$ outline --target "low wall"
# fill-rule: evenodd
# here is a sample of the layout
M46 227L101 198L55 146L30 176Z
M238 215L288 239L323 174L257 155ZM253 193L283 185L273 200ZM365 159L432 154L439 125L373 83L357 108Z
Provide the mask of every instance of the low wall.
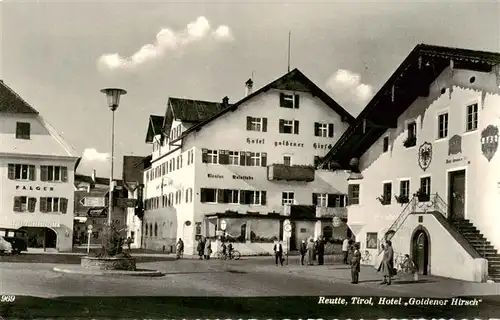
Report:
M133 258L116 258L112 257L108 258L86 257L81 257L81 265L83 268L97 270L125 270L132 271L136 270L136 260Z

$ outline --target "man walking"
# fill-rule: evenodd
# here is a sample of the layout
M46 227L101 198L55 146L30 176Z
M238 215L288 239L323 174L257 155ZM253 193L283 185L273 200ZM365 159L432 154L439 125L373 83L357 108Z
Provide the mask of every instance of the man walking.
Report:
M302 240L302 243L300 245L299 251L301 255L301 265L304 265L305 256L307 252L307 245L305 240Z
M280 263L282 267L283 265L283 248L280 240L277 244L275 244L273 249L275 254L275 261L277 267L278 265L278 260Z
M322 236L319 236L317 244L317 251L318 261L318 265L323 265L324 263L324 262L325 243Z
M359 280L360 267L361 255L359 249L359 244L356 243L354 246L354 251L351 260L351 272L352 284L358 284Z
M349 243L349 239L346 237L343 241L342 246L342 250L344 257L344 264L348 264L348 259Z

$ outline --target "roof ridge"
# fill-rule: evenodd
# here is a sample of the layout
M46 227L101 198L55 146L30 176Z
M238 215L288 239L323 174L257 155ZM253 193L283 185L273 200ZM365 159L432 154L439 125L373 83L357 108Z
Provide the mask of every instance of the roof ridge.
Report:
M0 85L4 87L18 99L23 103L24 103L26 107L30 108L35 114L39 114L39 111L37 110L23 98L7 84L2 80L0 81Z
M205 100L196 99L186 98L182 98L169 96L169 99L186 100L200 102L209 103L222 104L222 102L211 101Z

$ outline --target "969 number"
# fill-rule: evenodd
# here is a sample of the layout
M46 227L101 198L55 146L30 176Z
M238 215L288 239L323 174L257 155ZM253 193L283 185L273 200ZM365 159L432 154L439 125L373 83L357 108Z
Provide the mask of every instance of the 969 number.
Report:
M1 295L1 297L0 302L4 303L5 302L14 302L16 297L12 295Z

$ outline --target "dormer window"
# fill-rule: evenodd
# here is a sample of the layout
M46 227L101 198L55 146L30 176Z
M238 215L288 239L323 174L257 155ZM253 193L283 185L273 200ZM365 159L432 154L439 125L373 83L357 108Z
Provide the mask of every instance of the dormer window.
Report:
M280 107L287 108L298 109L299 107L299 95L295 94L290 94L280 93Z

